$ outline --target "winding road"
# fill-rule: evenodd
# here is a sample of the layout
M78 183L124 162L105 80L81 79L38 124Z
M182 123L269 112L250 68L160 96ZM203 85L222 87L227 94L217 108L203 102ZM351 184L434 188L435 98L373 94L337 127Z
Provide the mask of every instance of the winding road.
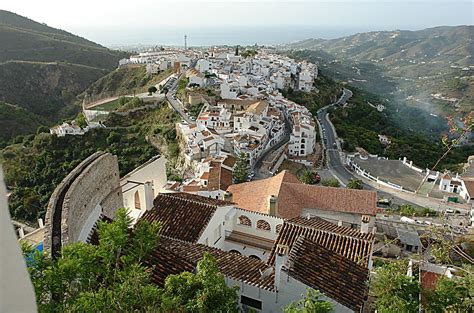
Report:
M329 119L328 112L327 113L328 108L338 105L344 105L353 94L349 89L344 89L342 95L338 101L320 109L317 113L317 121L320 126L322 132L321 136L323 139L323 145L326 151L327 165L330 172L339 180L342 185L346 185L351 179L356 178L346 167L343 158L342 150L338 141L336 131ZM365 182L363 182L363 188L366 190L373 190L377 192L379 198L391 199L393 204L399 205L404 204L409 204L418 207L419 205L396 196L391 193L385 192L373 187Z

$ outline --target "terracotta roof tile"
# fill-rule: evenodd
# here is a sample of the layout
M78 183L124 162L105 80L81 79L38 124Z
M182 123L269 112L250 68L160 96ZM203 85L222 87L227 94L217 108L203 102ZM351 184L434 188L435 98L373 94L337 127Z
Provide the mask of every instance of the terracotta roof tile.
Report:
M371 191L342 188L326 187L302 184L294 175L287 171L284 171L279 174L271 178L239 184L231 185L228 189L232 194L233 200L238 206L253 211L269 214L268 199L272 194L278 197L278 216L285 218L290 218L300 216L303 208L311 208L360 214L375 215L377 211L376 203L377 199L376 193Z
M269 195L278 195L283 182L291 182L298 183L299 181L297 177L287 171L283 171L275 176L266 179L243 183L229 186L227 190L231 192L233 201L238 204L238 206L248 210L267 214L269 213L268 202ZM299 216L299 211L298 213L291 216ZM281 215L283 217L287 216Z
M184 261L196 266L198 261L201 260L205 252L210 253L216 260L220 272L227 277L254 286L267 290L274 291L274 273L262 278L261 273L270 267L265 262L238 254L199 244L193 244L165 237L161 237L158 244L159 247L157 252L152 255L154 259L150 260L150 264L154 265L162 261L161 253L166 253L166 250L178 256L177 262L182 263ZM185 268L186 264L180 264L180 266ZM160 275L160 277L165 275Z
M368 268L359 265L339 254L309 239L304 236L300 236L295 242L290 252L289 259L291 265L289 271L290 276L295 278L307 285L315 289L319 290L327 296L357 312L361 309L367 296L368 290L367 280L369 272Z
M314 222L302 225L299 220L285 221L278 235L278 237L268 259L268 264L273 264L275 259L275 250L277 245L286 245L291 249L298 237L302 235L315 242L341 255L354 262L359 263L364 266L368 266L368 260L372 250L373 238L372 234L353 233L348 231L346 227L339 226L335 229L326 224L321 224Z
M230 203L226 201L212 199L195 195L184 193L166 193L157 195L154 201L154 206L151 210L144 213L141 219L149 221L159 221L161 224L160 235L194 243L197 242L200 236L206 227L212 217L218 206L229 205Z

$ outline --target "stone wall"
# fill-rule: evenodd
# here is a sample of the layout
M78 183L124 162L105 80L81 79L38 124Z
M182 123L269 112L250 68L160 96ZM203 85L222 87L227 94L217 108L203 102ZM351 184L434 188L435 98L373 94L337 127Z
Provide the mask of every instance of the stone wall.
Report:
M117 157L108 153L98 157L95 161L88 165L74 181L71 185L66 194L64 201L62 215L62 245L77 241L84 225L89 216L96 207L100 206L103 214L109 217L114 217L116 209L123 206L122 193L121 194L119 171Z
M102 214L113 217L115 210L123 205L122 195L119 186L120 181L117 157L105 152L96 152L81 163L68 174L56 188L51 197L48 206L46 214L44 248L51 251L54 255L63 244L76 241L90 214L99 206L101 209Z

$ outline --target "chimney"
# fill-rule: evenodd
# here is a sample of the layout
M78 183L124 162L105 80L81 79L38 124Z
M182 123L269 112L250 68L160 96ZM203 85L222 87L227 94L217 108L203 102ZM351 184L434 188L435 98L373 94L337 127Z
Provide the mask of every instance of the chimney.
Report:
M153 203L154 195L152 182L145 182L143 186L144 188L145 206L145 208L147 211L152 209L153 207Z
M286 263L288 259L288 251L289 249L287 245L278 244L276 248L275 265L275 282L274 284L277 291L279 290L281 280L282 268Z
M231 192L230 191L226 191L224 195L224 200L227 201L232 202L233 200L233 196Z
M38 224L40 229L43 228L44 228L44 223L42 218L39 218L38 220Z
M274 195L270 195L268 201L268 203L269 215L273 216L277 216L278 214L278 198Z

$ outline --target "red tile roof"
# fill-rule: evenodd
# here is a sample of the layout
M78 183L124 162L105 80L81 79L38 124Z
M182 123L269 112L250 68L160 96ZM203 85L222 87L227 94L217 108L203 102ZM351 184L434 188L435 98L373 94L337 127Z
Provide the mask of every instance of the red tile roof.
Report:
M197 242L200 236L206 227L212 217L218 206L229 205L230 203L226 201L212 199L195 195L184 193L164 193L157 196L154 201L154 206L151 210L144 213L140 219L150 221L159 221L161 225L160 231L160 235L194 243Z
M374 216L377 211L376 203L377 199L376 192L371 191L342 188L326 187L302 184L297 177L287 171L283 171L274 177L230 186L227 190L231 192L233 201L240 207L256 212L269 213L268 198L272 195L278 196L278 216L285 218L289 218L300 216L302 209L317 209L370 215Z
M262 278L261 273L270 267L265 262L238 254L199 244L193 244L165 237L161 237L159 241L157 249L148 263L152 266L159 264L164 260L166 264L172 264L171 256L177 256L175 260L176 264L174 266L176 269L160 266L160 270L156 274L158 281L163 281L163 278L170 274L174 274L181 268L187 268L191 264L196 267L198 261L201 260L205 252L210 253L216 260L220 272L227 277L254 286L267 290L274 291L274 273Z
M274 264L277 245L283 245L287 246L291 249L298 237L302 235L315 242L337 253L350 260L364 266L368 266L368 260L372 250L373 240L373 234L356 233L349 231L347 227L337 226L333 229L331 225L325 223L321 223L320 219L308 222L304 222L299 219L292 219L284 222L276 240L267 262L269 264Z
M320 291L324 294L356 312L360 311L367 296L368 291L368 287L367 283L369 271L366 267L359 265L343 256L303 236L299 236L290 252L289 259L291 265L289 269L289 275L309 286Z

